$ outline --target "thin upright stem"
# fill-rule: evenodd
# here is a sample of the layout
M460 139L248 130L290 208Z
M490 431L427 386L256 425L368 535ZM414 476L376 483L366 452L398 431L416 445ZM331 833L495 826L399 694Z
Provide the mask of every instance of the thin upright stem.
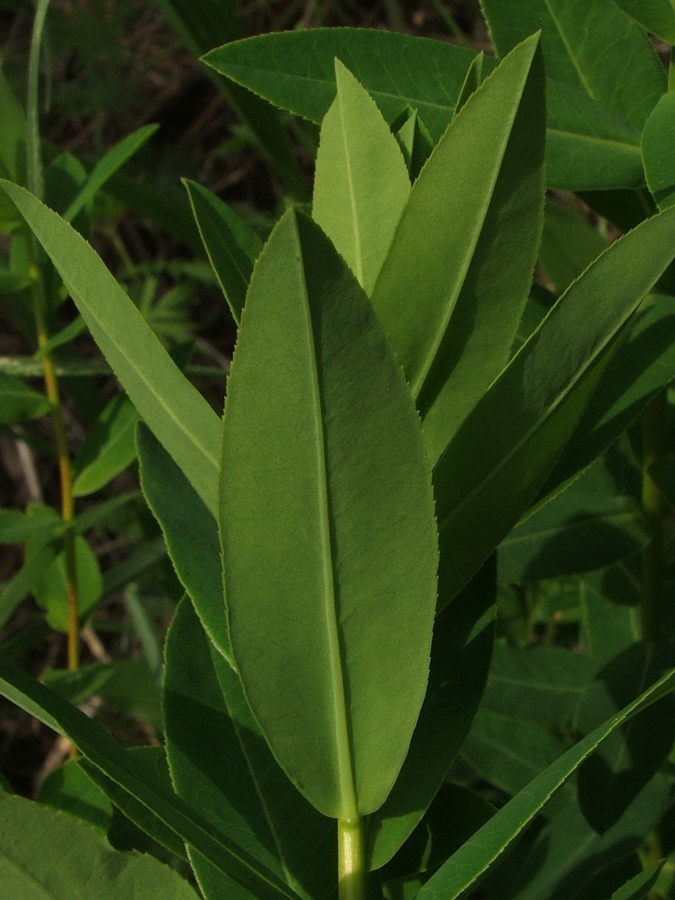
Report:
M663 520L664 506L662 496L650 473L650 466L664 453L664 432L667 401L665 392L661 391L649 402L642 417L643 454L642 485L642 507L649 531L650 539L642 554L642 591L641 608L643 639L650 642L657 641L660 635L661 623L661 606L663 571Z
M365 844L362 819L358 818L354 820L338 820L338 890L339 900L366 900L366 879Z
M79 667L79 620L75 536L73 525L75 517L72 470L58 382L48 341L44 300L38 268L35 258L36 250L33 239L29 236L28 241L34 258L31 264L32 284L31 291L39 357L41 362L46 394L51 406L51 417L58 463L61 503L61 516L66 527L63 535L67 596L67 664L69 670L74 671Z

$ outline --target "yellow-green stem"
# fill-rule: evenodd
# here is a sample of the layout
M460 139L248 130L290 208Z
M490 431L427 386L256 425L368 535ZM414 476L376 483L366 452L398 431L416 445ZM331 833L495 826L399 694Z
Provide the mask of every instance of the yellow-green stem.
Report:
M652 642L658 640L660 634L661 602L663 571L663 515L664 509L662 496L649 471L650 467L664 452L664 427L667 404L665 392L660 392L650 402L643 413L642 422L643 444L642 506L651 538L642 553L642 597L641 608L643 639Z
M69 670L74 671L79 667L79 618L75 543L74 524L74 502L71 464L58 383L52 356L48 344L48 334L45 320L43 295L37 266L34 260L32 264L32 295L38 350L41 362L46 393L51 405L51 416L58 462L61 502L61 514L66 528L64 534L64 550L67 597L67 665ZM33 247L33 241L29 238L29 245Z
M363 820L359 818L354 820L338 820L338 888L339 900L366 900L366 879L365 846L363 827Z

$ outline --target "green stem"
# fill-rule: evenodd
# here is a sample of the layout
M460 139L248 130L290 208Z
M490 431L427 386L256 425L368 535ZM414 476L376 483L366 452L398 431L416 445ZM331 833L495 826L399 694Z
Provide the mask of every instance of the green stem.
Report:
M365 845L362 819L358 818L354 820L338 820L338 891L339 900L366 900L366 880Z
M642 486L642 506L651 538L642 555L642 593L641 608L643 639L650 642L657 641L660 634L661 603L663 572L663 518L664 508L662 496L649 471L650 465L664 453L664 426L667 409L667 401L665 392L661 391L650 402L642 415L643 455Z
M34 258L31 263L33 312L35 321L38 351L42 366L45 391L51 405L51 416L58 462L61 502L61 513L66 529L63 536L66 577L67 599L67 662L69 670L74 671L79 667L79 620L74 521L75 516L74 503L72 469L58 382L51 353L48 346L48 333L45 314L45 306L37 263ZM30 249L34 251L34 243L31 235L28 242Z

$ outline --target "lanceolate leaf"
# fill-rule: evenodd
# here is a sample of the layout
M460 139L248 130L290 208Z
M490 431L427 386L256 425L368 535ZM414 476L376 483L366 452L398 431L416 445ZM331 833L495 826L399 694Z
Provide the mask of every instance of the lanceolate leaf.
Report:
M536 37L521 44L465 103L417 178L372 295L372 303L405 371L424 420L425 440L434 462L456 428L507 361L530 286L543 217L544 182L543 177L544 126L543 75Z
M670 0L613 0L621 8L644 27L648 31L656 35L669 44L675 44L675 4Z
M366 293L370 295L392 240L393 234L410 191L410 182L404 158L397 142L374 102L347 69L336 59L337 96L323 120L316 164L312 216L330 238L335 247L349 265Z
M457 900L466 896L505 854L554 793L603 740L636 713L667 694L675 687L675 673L671 672L650 688L635 701L616 714L569 750L532 781L529 786L506 804L454 854L426 884L417 895L417 900Z
M417 110L436 141L451 119L457 97L475 53L452 44L378 30L343 28L325 28L263 35L223 46L206 54L202 60L218 71L283 108L288 109L315 122L321 121L336 96L334 58L339 59L366 89L378 105L389 123L408 105Z
M329 816L352 819L376 809L384 802L403 762L426 689L435 596L436 543L431 486L417 417L405 381L363 291L316 224L289 210L276 227L255 268L230 377L223 440L220 519L225 583L233 652L251 707L279 761L312 804Z
M185 179L184 183L206 252L236 323L239 322L254 263L262 247L262 242L240 217L215 195L195 182Z
M675 244L675 210L670 209L650 219L616 242L569 288L474 409L435 466L434 476L441 547L440 586L441 603L448 602L528 508L576 424L611 357L625 324L672 257Z
M181 838L204 855L218 868L252 891L259 900L297 899L297 895L238 846L216 832L211 824L182 800L148 777L147 769L138 767L131 756L98 725L83 713L14 666L6 663L0 663L0 693L55 731L69 737L84 757L126 793L143 805ZM105 782L99 784L105 791Z
M205 400L182 374L162 346L139 311L85 240L62 219L26 190L3 181L2 187L14 203L54 264L103 353L140 414L180 467L209 508L214 511L220 425L218 417Z

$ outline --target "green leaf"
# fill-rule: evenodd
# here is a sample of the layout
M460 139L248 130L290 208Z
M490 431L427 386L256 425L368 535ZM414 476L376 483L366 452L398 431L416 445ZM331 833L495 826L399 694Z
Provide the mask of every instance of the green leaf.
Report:
M432 644L429 683L407 756L392 790L382 807L369 817L368 824L370 866L377 869L389 860L418 824L441 786L470 729L483 692L491 660L494 635L495 561L490 559L460 594L436 617Z
M412 181L416 179L433 149L433 143L429 132L416 111L411 109L407 108L403 115L392 123L392 129L401 149Z
M642 136L642 155L647 184L659 208L663 209L675 203L675 143L673 139L673 130L675 126L675 94L671 92L663 96L656 105L645 125Z
M43 415L51 410L51 404L45 395L33 390L18 378L0 373L0 424L11 424Z
M499 581L511 583L533 581L604 568L624 557L637 553L649 543L650 537L641 510L631 497L620 494L613 485L595 484L598 480L593 467L584 477L574 482L550 502L542 506L510 532L499 548ZM608 493L605 487L614 488L614 493Z
M671 381L675 372L675 343L672 339L675 327L675 309L672 296L650 295L644 301L627 326L626 337L622 340L567 445L541 492L542 497L556 490L569 479L588 466L619 437L638 416L652 396Z
M563 735L570 732L577 710L596 665L586 657L559 647L521 649L498 642L495 646L492 666L482 701L470 734L461 751L462 757L482 777L509 793L515 794L565 752L566 744Z
M337 96L322 122L315 174L312 215L350 267L366 293L370 296L392 241L393 235L410 192L410 182L405 162L397 142L372 99L340 61L335 59Z
M339 59L373 98L387 121L392 122L407 105L418 111L436 141L449 122L467 71L475 55L472 51L447 43L379 30L344 28L320 28L263 35L229 44L207 53L203 62L275 104L319 124L336 96L334 58Z
M514 525L533 500L578 421L606 366L628 320L672 257L675 240L675 211L669 210L650 219L616 242L568 289L467 418L433 470L441 546L440 583L441 603L447 602Z
M335 891L335 824L321 815L299 794L272 756L248 708L238 678L226 661L212 648L189 603L181 603L167 638L164 706L166 719L167 755L176 792L187 800L200 795L202 812L220 832L232 837L302 896L329 898ZM233 883L197 854L190 854L198 878L208 897L230 897Z
M11 509L0 509L0 543L44 542L55 539L63 533L64 527L62 519L55 513L51 515L37 515L35 506L29 508L29 513L25 513Z
M2 186L52 260L101 349L140 414L181 468L209 508L215 512L215 493L220 426L218 418L206 401L180 372L149 327L139 311L85 240L56 214L43 205L33 195L17 186L2 181Z
M628 571L626 566L619 565L598 573L593 573L579 580L579 598L582 610L582 624L581 643L588 654L600 665L607 663L620 652L641 639L642 627L640 607L633 602L635 598L626 590L623 582L620 587L620 601L615 600L603 594L603 583L609 579L616 580L619 571L631 580L632 594L640 594L641 586L636 577Z
M506 363L529 290L542 223L544 190L543 171L543 74L535 36L517 48L465 103L430 157L414 186L372 295L372 303L406 374L424 420L424 436L433 463L467 413Z
M601 836L594 833L583 816L572 790L563 798L556 798L544 812L550 819L530 840L528 835L485 885L488 891L492 885L499 900L570 900L596 900L600 897L607 898L619 886L641 870L638 852L644 836L657 826L668 804L668 779L658 775L645 788L614 827Z
M197 895L191 886L171 869L149 856L123 853L113 849L97 831L68 815L19 797L3 795L0 799L0 890L3 896L31 900L71 900L75 896L84 900L162 900L169 896L174 900L197 900Z
M614 0L614 2L648 31L653 33L667 43L675 45L675 6L671 0Z
M549 199L546 204L543 232L538 261L539 265L558 293L562 293L607 247L607 240L581 214L577 209Z
M216 520L160 443L143 424L138 424L137 439L141 484L147 501L162 530L168 552L181 582L190 597L208 635L218 649L228 660L233 659L227 624L220 561L220 548Z
M262 247L262 242L241 218L215 195L195 182L184 178L183 183L187 191L195 220L207 255L236 323L239 322L254 263Z
M40 785L36 798L39 802L63 811L107 833L111 822L113 811L112 804L103 791L95 785L85 773L78 760L69 760L63 765L48 773Z
M96 419L73 461L73 469L76 474L73 486L74 496L84 496L94 492L102 487L131 464L135 457L134 431L139 417L134 407L124 395L118 395L109 402Z
M326 815L352 819L376 809L384 802L403 762L426 688L435 596L436 543L431 486L417 417L405 382L365 295L347 267L315 224L290 210L275 228L255 268L230 377L223 438L220 521L225 585L233 653L252 709L277 758L304 794Z
M498 56L504 56L519 42L538 29L542 29L542 40L547 76L579 90L613 111L627 123L640 131L658 98L666 91L666 78L661 64L644 31L621 10L606 0L524 0L516 5L507 0L480 0Z
M167 790L134 762L133 757L118 744L98 725L77 709L11 664L0 663L0 693L57 732L68 736L86 759L131 798L138 801L181 838L204 854L213 864L258 894L259 900L274 900L281 897L297 900L297 896L236 845L214 831L213 826L190 806Z
M107 151L95 165L89 174L86 182L69 205L62 217L68 222L72 222L81 210L91 203L97 193L120 167L140 149L158 129L158 125L145 125L124 138Z
M615 113L580 88L551 76L549 71L546 84L547 98L547 184L555 188L580 191L619 189L642 186L645 182L640 151L640 132Z
M590 824L600 834L606 832L623 814L627 807L662 765L671 751L675 737L675 697L669 695L642 712L609 738L579 769L578 788L581 807ZM587 691L578 719L580 730L588 731L622 707L673 665L673 654L664 648L650 644L635 644L612 660L599 672Z
M43 681L45 685L75 705L81 704L93 694L98 693L105 683L109 680L113 673L113 665L99 663L89 664L74 671L63 669L47 669L44 674Z
M648 895L651 889L655 884L666 861L661 859L658 863L649 866L642 872L637 875L612 894L610 900L640 900Z
M67 608L68 588L65 557L65 552L61 551L48 566L44 568L32 586L36 601L46 612L48 621L54 629L67 633L68 629L68 615ZM84 622L102 597L102 578L99 564L88 543L80 536L75 537L75 551L78 592L78 615L80 622Z
M417 896L417 900L456 900L467 895L512 846L524 829L535 817L555 792L604 739L639 711L669 693L675 686L675 671L665 676L638 698L570 749L530 783L527 790L520 792L504 806L455 853L426 884Z

